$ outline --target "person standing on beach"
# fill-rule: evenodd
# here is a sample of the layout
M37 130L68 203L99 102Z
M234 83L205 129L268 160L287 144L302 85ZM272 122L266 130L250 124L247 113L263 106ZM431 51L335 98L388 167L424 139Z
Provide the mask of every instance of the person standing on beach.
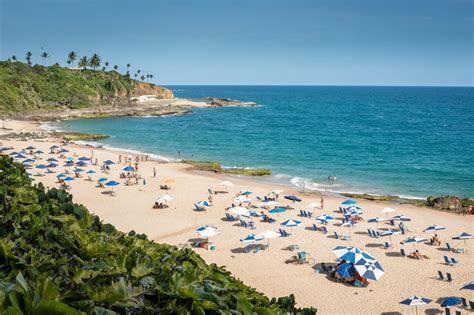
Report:
M153 177L156 178L156 176L157 172L155 167L153 167Z
M143 184L144 190L146 193L146 180L147 179L143 178Z
M323 210L324 204L324 200L322 196L321 197L320 202L321 206L321 210Z
M122 161L122 157L120 154L119 156L119 163L120 165Z

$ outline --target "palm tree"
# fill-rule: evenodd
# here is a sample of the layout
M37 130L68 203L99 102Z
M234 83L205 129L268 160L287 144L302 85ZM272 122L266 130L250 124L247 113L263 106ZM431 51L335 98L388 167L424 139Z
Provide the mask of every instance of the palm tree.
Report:
M14 61L18 60L17 59L15 55L14 55L10 58Z
M90 59L89 61L89 65L95 70L96 70L96 68L100 67L101 59L98 55L94 53Z
M138 68L137 73L140 74L141 70L139 69Z
M77 58L77 54L73 51L71 51L68 55L68 62L69 60L68 64L72 65L70 64L74 65L74 63Z
M32 56L32 54L29 50L26 54L26 58L25 58L27 62L28 65L31 65L32 64L31 60Z
M87 56L83 56L83 57L79 59L78 66L83 69L85 70L89 64Z
M42 65L46 66L46 61L48 57L49 59L49 54L46 52L44 52L40 55L43 59L44 64Z
M142 81L144 81L145 77L143 74L141 77L140 77Z
M105 63L105 69L107 69L109 65L109 63L107 60Z
M130 63L127 63L126 67L127 69L128 74L129 73L129 69L131 65Z
M68 59L67 61L66 61L69 67L71 67L71 65L72 61Z
M138 75L136 72L134 75L135 79L137 79Z
M114 65L114 70L117 70L118 68L118 66L116 65Z
M153 74L150 74L150 81L153 77Z

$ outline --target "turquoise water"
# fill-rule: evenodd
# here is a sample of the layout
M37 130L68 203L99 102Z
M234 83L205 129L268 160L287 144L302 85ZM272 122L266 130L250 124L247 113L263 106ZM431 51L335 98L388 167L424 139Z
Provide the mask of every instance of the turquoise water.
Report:
M260 106L247 108L237 107L197 109L188 115L153 118L113 118L86 120L71 120L59 124L58 128L110 134L112 138L101 141L105 145L151 153L172 158L184 158L221 161L225 166L270 167L274 174L271 179L315 190L362 192L418 197L449 194L474 197L474 88L404 87L365 87L249 86L172 86L176 96L194 98L208 96L224 97L257 102ZM328 181L328 175L337 175L336 184Z

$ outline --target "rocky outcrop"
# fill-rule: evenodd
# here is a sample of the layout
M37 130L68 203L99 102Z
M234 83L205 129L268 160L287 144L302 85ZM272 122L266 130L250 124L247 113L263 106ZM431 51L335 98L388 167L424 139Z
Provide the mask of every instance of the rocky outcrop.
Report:
M140 82L137 82L134 86L134 87L131 93L131 96L153 95L155 95L157 99L170 99L174 98L174 96L172 90L159 86L152 84Z
M447 196L435 197L431 196L426 199L425 205L429 207L441 210L455 211L460 212L467 212L470 206L474 208L474 200L467 198L462 198L455 196L451 196Z

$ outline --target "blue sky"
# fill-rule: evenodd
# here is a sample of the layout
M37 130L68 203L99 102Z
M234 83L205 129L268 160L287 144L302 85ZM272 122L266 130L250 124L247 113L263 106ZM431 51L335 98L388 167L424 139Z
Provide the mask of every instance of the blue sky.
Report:
M122 71L127 63L131 63L134 72L138 67L143 73L154 73L156 84L295 84L318 85L452 85L473 86L473 58L474 0L357 0L351 1L327 0L323 1L311 0L154 0L0 0L0 58L5 59L14 54L21 59L29 49L34 53L34 61L40 62L41 46L51 54L50 62L65 63L67 53L72 49L82 56L97 53L112 64L117 64Z

